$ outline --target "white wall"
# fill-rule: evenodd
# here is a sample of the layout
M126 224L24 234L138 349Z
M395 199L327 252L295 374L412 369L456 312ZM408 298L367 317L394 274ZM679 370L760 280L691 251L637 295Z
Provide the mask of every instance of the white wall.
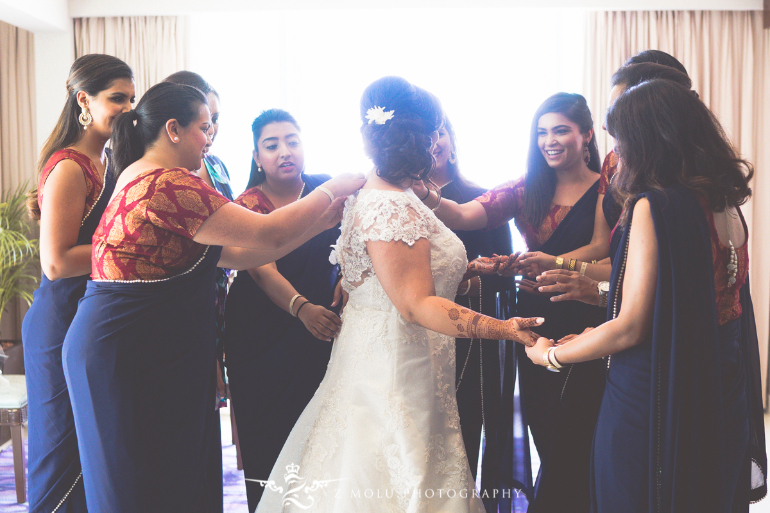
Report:
M65 85L70 67L75 58L73 26L71 20L66 26L65 30L41 32L36 33L34 37L35 51L36 119L37 148L41 148L52 131L62 110L66 93Z
M42 31L63 30L71 23L68 13L68 0L0 0L0 20L13 25L35 33Z
M351 9L368 8L444 8L471 7L522 8L542 7L551 9L562 8L573 8L599 10L763 10L763 0L554 0L538 5L528 0L389 0L386 7L381 0L282 0L279 4L273 0L221 0L215 3L208 0L137 0L69 0L69 14L73 17L126 16L153 15L178 15L205 12L225 12L251 10L274 10L279 5L281 10L339 8Z

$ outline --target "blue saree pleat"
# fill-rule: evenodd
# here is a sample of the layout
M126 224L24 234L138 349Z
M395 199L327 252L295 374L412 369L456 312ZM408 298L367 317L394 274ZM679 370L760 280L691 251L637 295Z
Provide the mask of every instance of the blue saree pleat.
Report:
M191 512L207 510L206 475L207 440L211 427L214 392L211 369L215 354L214 317L214 279L221 248L210 246L200 261L186 272L165 281L153 282L90 282L65 340L63 354L65 373L71 396L81 455L87 503L90 511L129 512Z
M89 275L66 278L51 281L43 274L40 286L33 294L33 302L23 321L22 331L28 399L28 469L29 475L28 492L30 513L57 511L61 513L86 511L85 498L81 476L81 467L73 416L62 364L62 345L71 322L77 310L78 302L84 295ZM81 225L77 245L89 244L115 186L114 174L108 169L105 173L105 182L101 196Z

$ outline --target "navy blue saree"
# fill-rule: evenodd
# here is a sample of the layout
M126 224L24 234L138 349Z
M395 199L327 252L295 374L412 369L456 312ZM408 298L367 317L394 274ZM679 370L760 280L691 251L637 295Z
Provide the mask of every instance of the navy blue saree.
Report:
M62 364L62 346L68 329L77 310L78 302L84 295L89 275L51 280L43 274L40 286L35 292L32 306L24 317L22 333L27 381L29 422L28 427L29 454L28 458L29 480L28 487L30 512L50 512L59 507L58 512L84 512L86 508L75 425ZM114 174L107 168L104 179L104 185L97 200L83 221L78 234L77 245L89 245L115 186ZM86 156L69 150L63 151L83 167L91 165ZM51 170L58 161L54 155L47 165Z
M678 186L642 194L649 200L658 244L658 273L651 339L612 356L594 442L592 469L592 510L599 513L610 512L647 513L748 512L749 503L766 495L766 460L757 338L748 279L739 294L743 311L741 317L718 326L710 232L702 206L690 190ZM615 240L610 307L618 290L619 270L630 230L625 229L619 241Z
M604 385L604 372L601 360L567 366L559 373L553 373L531 362L524 351L525 347L517 344L521 397L525 421L529 426L541 461L534 500L530 502L529 512L564 512L587 513L590 507L590 492L589 482L591 445ZM605 321L606 311L595 306L573 301L553 303L547 296L534 295L520 290L517 295L517 317L544 317L546 322L535 331L542 336L556 340L567 335L580 333L587 327L595 327ZM599 183L597 181L570 210L547 241L539 247L528 249L554 255L564 254L589 244L592 238Z
M207 511L206 469L207 449L214 405L214 387L211 370L215 355L214 283L221 247L210 245L200 261L187 271L165 280L141 282L90 282L65 340L63 354L65 371L72 398L89 510L100 512L186 512Z

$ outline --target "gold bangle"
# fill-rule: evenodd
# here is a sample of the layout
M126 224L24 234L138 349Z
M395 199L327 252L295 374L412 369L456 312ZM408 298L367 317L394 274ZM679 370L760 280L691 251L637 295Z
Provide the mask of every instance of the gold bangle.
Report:
M580 271L579 271L581 275L585 276L586 271L588 264L587 262L583 262L581 265Z
M577 261L576 259L570 259L569 261L569 265L568 270L571 271L575 271L575 269Z
M591 265L592 264L596 265L597 263L597 259L596 261L595 259L591 261Z
M555 265L556 269L562 269L563 267L564 260L563 257L557 257L556 260Z

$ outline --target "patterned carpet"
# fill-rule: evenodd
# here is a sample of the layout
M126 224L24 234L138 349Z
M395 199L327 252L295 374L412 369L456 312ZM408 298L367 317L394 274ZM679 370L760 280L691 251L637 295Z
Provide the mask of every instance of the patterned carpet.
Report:
M231 443L229 413L228 409L223 409L222 417L224 488L224 513L243 513L248 511L242 470L237 470L235 446ZM12 447L10 445L0 452L0 512L5 513L28 513L28 503L18 504L16 500L15 483L14 479ZM27 453L26 440L25 440L25 457Z

